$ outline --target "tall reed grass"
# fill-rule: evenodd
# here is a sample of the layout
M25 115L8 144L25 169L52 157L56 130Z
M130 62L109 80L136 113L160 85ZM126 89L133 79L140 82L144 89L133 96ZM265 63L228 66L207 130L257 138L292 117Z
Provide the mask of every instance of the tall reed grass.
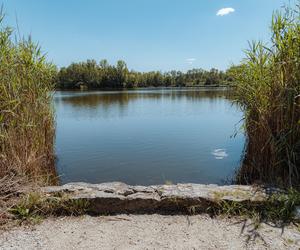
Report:
M283 9L285 10L274 12L271 25L272 37L269 47L261 42L256 42L250 43L250 47L246 52L246 57L240 66L235 68L235 77L237 81L236 94L236 100L244 108L245 114L245 129L247 136L247 142L244 161L242 166L238 174L238 181L241 183L247 183L260 182L279 185L287 187L300 187L300 181L300 64L300 0L294 7L287 7Z
M34 180L43 177L55 174L53 147L54 137L54 120L53 111L51 107L51 102L53 86L53 77L55 72L55 68L52 64L47 62L45 56L38 45L31 40L33 39L16 38L15 33L12 29L3 25L3 20L4 16L1 10L0 19L0 107L0 179L7 175L22 176L26 176Z

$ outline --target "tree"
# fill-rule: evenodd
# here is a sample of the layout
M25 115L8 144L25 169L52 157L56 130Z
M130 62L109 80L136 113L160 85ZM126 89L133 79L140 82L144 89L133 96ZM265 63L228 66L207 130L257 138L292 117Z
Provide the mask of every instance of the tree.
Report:
M123 88L144 87L175 86L191 86L203 84L210 85L215 85L232 81L232 79L227 72L218 71L217 69L211 69L209 72L202 69L195 69L189 70L185 73L173 70L165 73L158 71L145 72L129 71L125 62L121 60L117 61L116 65L110 65L107 60L103 59L97 64L95 60L88 60L85 62L73 63L66 67L61 68L58 74L56 84L57 88L63 88L67 89L78 88L78 83L84 83L89 88Z

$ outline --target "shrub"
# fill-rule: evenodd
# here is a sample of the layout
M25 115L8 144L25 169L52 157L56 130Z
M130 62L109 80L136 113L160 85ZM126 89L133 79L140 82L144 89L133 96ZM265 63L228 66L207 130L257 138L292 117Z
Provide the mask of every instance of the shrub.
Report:
M54 124L53 111L51 107L51 102L53 86L53 77L55 73L55 67L47 61L39 46L33 42L31 38L25 39L13 39L14 33L12 29L3 26L3 15L1 10L0 17L0 119L0 177L8 175L25 175L35 179L44 175L55 174L53 149L54 133Z
M250 49L246 51L246 58L239 67L235 67L235 78L237 82L236 89L236 100L243 108L245 112L245 129L247 136L247 144L243 164L238 174L238 181L241 183L252 183L257 181L265 183L275 184L287 187L299 187L300 183L300 63L300 6L297 4L295 8L288 7L282 12L275 12L273 16L271 28L272 33L271 46L268 47L261 42L254 42L250 44Z

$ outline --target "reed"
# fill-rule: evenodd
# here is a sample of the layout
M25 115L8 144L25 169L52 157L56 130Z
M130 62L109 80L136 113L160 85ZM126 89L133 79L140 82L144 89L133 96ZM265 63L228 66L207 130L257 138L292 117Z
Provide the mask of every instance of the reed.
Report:
M261 183L274 184L287 187L299 187L300 183L300 63L300 0L294 7L287 7L283 9L285 10L274 12L271 25L272 36L270 46L267 46L261 42L256 42L250 43L250 47L246 52L246 57L240 66L235 68L235 77L237 81L236 90L236 101L241 105L245 112L244 122L247 139L245 154L242 166L238 172L237 180L241 183L250 183L257 182Z
M53 147L54 141L54 116L51 104L53 86L53 78L55 71L55 67L46 61L46 57L41 51L40 47L29 38L15 38L15 32L11 28L3 26L3 21L4 15L2 10L0 16L0 122L0 178L9 175L24 177L25 176L34 181L41 180L46 181L48 176L55 174Z

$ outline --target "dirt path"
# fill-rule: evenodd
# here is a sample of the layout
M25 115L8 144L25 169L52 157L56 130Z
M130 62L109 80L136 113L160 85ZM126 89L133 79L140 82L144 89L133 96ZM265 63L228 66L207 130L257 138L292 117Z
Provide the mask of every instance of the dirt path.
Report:
M285 230L261 224L258 231L252 231L253 227L249 221L245 224L235 219L212 219L207 216L200 215L194 216L132 215L121 215L117 216L95 217L84 216L75 218L69 217L54 219L47 219L42 223L33 227L26 228L24 227L18 228L0 235L0 249L56 249L82 249L86 250L91 249L248 249L300 249L300 233L298 228L290 226L283 229Z

